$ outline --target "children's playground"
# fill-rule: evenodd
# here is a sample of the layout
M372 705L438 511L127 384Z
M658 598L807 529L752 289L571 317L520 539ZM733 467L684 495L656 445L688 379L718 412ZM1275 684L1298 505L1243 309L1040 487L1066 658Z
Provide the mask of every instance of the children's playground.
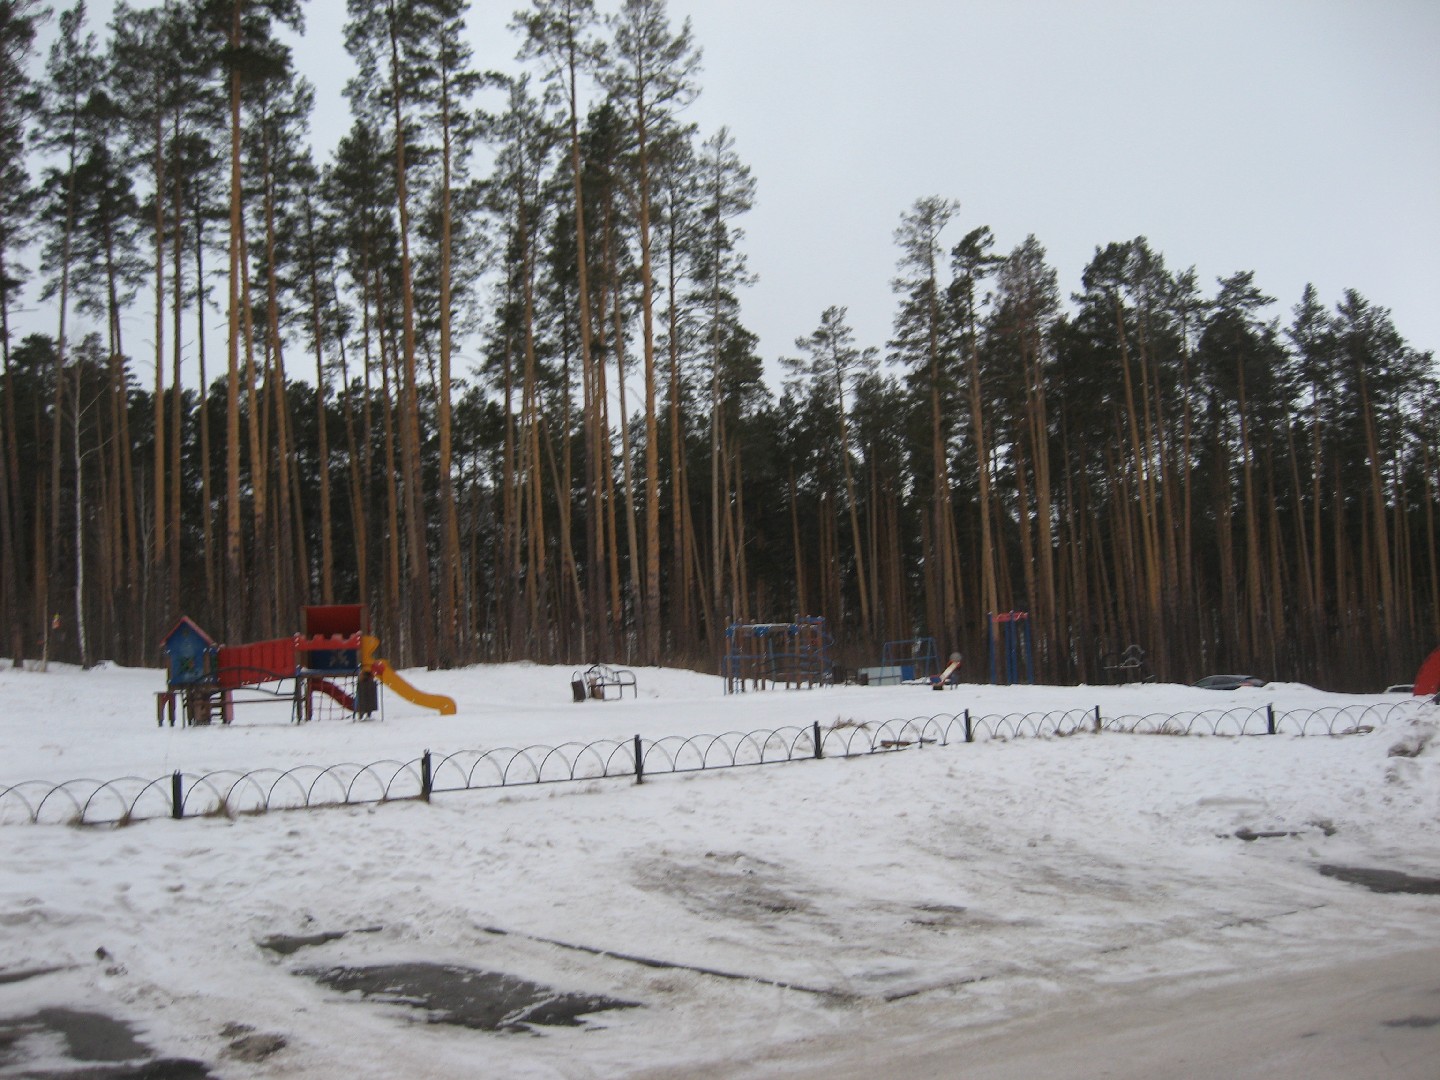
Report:
M720 669L727 693L782 687L794 690L839 682L832 652L835 643L823 616L798 616L790 622L732 623L727 627ZM937 690L957 687L962 681L963 655L953 651L942 662L934 637L920 636L910 639L884 642L880 664L856 669L855 681L864 686L921 685ZM988 666L991 685L1034 684L1034 658L1028 611L1011 611L987 615Z
M181 616L163 640L167 686L156 694L156 725L231 725L239 705L286 704L294 724L321 719L364 720L383 715L383 690L445 716L457 712L453 698L423 691L401 676L379 653L380 643L369 631L368 609L362 604L303 606L301 630L290 636L233 645L219 644L188 616ZM733 622L726 628L719 668L726 695L770 688L805 689L845 682L874 687L904 685L943 690L986 682L993 686L1035 684L1035 664L1029 612L1011 611L986 615L987 656L980 672L967 670L960 652L942 653L931 636L885 641L879 663L845 672L834 660L835 641L823 616L797 616L787 622ZM573 701L615 701L639 696L635 672L597 662L571 675ZM1101 666L1108 682L1154 682L1142 647L1133 644L1122 653L1104 654ZM1440 649L1435 650L1415 675L1414 694L1440 696Z
M156 724L174 726L178 712L186 726L233 723L237 705L288 703L293 723L335 718L362 720L383 714L382 687L417 705L445 714L456 713L455 702L449 697L425 693L399 675L385 659L376 656L380 641L368 633L368 611L363 604L306 606L302 609L303 630L291 636L229 646L218 644L188 616L182 616L160 644L166 658L167 686L156 695Z
M823 616L799 616L789 622L733 623L727 628L720 669L727 694L776 687L792 689L829 685L842 681L832 655L835 643ZM853 681L862 686L917 685L937 690L952 689L962 684L963 656L954 651L943 662L934 637L923 635L884 643L879 664L856 668ZM1015 610L986 614L987 665L985 670L990 686L1035 684L1034 650L1029 611ZM1157 681L1143 647L1135 643L1120 651L1101 654L1098 667L1105 681L1114 684L1151 683ZM1440 650L1435 649L1416 673L1412 688L1414 695L1440 698ZM624 694L604 679L608 669L595 666L584 683L577 672L575 701Z

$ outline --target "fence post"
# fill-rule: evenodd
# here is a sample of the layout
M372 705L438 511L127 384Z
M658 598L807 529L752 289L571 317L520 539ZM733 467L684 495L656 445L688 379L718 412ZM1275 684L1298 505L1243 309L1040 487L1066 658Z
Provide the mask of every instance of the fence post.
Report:
M817 720L813 725L812 737L814 752L814 759L819 760L823 758L823 751L822 747L820 726Z
M966 743L973 743L973 735L972 722L970 710L967 707L964 711L964 730Z
M643 749L640 735L636 734L633 741L634 751L636 784L642 784L644 780Z
M176 771L172 774L171 781L172 809L171 814L172 818L178 820L184 816L183 793L183 786L182 775L180 771Z
M429 803L433 787L431 751L426 748L421 757L421 790L420 799Z
M1101 733L1102 729L1101 709L1098 704L1094 709L1094 733Z
M1276 721L1273 703L1269 703L1266 708L1267 710L1267 733L1271 735L1276 734Z

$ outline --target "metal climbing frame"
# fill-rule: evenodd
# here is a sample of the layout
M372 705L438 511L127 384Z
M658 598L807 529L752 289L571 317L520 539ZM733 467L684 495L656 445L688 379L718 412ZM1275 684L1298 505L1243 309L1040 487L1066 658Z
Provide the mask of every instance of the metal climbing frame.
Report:
M726 629L726 652L721 658L721 671L727 693L743 692L748 689L760 690L782 684L787 688L807 688L833 681L833 668L829 651L834 641L827 632L824 616L802 616L789 623L733 623Z
M1033 648L1028 611L1010 611L987 615L989 624L987 636L989 644L990 678L992 684L1014 684L1021 681L1020 668L1023 661L1025 682L1034 683Z

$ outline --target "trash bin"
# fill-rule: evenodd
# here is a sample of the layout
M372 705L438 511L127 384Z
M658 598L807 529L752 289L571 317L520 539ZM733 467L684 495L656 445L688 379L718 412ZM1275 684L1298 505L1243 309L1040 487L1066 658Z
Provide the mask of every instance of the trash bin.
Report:
M357 681L355 697L355 711L357 715L366 716L374 714L378 709L378 685L373 675L367 672L361 675Z

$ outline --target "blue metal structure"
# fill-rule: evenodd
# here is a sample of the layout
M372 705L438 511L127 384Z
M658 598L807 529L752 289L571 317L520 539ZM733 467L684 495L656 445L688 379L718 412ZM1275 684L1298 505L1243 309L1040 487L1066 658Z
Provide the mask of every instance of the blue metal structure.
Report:
M824 616L801 616L788 623L733 623L726 629L726 652L721 658L720 673L724 679L727 693L741 692L747 689L766 689L768 685L783 684L788 688L810 687L833 682L833 666L829 653L833 640L827 631Z
M910 639L885 642L882 651L882 668L887 671L898 669L899 681L904 682L930 678L942 670L934 637L917 637Z
M1020 681L1020 667L1023 650L1024 682L1034 684L1033 647L1028 611L1011 611L987 614L987 638L989 646L990 680L992 684L1014 684Z

